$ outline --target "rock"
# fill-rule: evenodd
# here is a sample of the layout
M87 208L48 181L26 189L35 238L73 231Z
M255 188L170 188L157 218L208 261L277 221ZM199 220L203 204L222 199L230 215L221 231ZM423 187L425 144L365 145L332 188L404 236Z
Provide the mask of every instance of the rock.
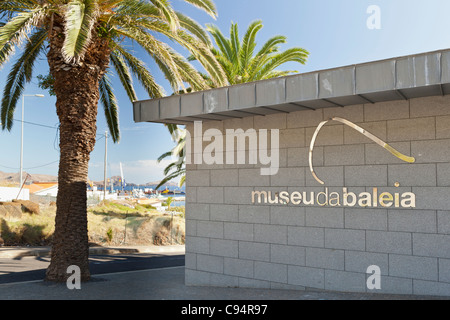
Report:
M9 219L7 218L20 219L22 216L22 211L21 204L17 204L9 202L0 203L0 217Z
M40 214L40 209L39 204L33 202L28 200L13 200L13 203L17 203L21 205L21 208L22 212L33 214Z

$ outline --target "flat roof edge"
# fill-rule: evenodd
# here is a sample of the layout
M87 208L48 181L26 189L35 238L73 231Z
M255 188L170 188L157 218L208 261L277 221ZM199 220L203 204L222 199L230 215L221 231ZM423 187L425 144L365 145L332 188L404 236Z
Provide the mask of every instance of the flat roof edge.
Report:
M404 99L426 96L450 94L450 49L441 50L327 69L241 84L155 99L143 100L133 102L133 114L135 122L179 123L183 124L199 120L223 120L228 117L237 118L249 116L302 110Z

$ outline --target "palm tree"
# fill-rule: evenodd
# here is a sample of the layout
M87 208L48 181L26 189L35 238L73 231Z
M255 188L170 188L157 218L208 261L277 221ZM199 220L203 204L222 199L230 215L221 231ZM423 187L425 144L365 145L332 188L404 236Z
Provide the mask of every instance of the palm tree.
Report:
M214 39L216 46L212 50L224 70L226 74L229 85L244 83L284 76L299 72L295 70L286 70L280 71L275 69L288 62L297 62L301 64L305 64L309 54L308 50L298 47L290 48L284 51L280 51L279 45L287 42L287 37L280 35L272 37L263 44L259 51L255 53L256 45L257 47L256 38L258 33L263 27L262 21L258 20L251 23L245 33L244 37L240 41L238 27L237 23L232 23L230 30L230 37L227 39L217 26L211 24L207 25L207 29ZM211 86L215 86L212 80L209 76L205 76L210 82ZM189 60L196 60L196 56L191 56Z
M170 207L174 200L174 197L167 197L166 201L165 202L167 206L167 209L170 210Z
M183 186L185 182L185 175L186 171L185 166L185 152L186 134L186 130L178 127L177 125L173 125L169 129L172 139L176 144L172 150L165 153L160 156L157 160L159 162L168 157L174 156L178 159L174 161L164 168L164 174L165 176L154 189L158 189L166 183L180 176L179 184L179 188Z
M260 49L255 55L257 33L263 28L262 21L258 20L251 23L241 41L239 37L238 24L231 23L230 34L230 38L226 38L220 30L215 25L208 25L207 29L214 39L217 47L211 49L214 54L221 65L226 74L228 85L243 83L279 77L299 72L294 70L280 71L275 69L288 62L297 62L301 64L305 64L309 53L305 49L298 47L291 48L281 52L279 45L286 43L287 37L280 35L274 36L264 43ZM179 133L171 136L177 145L170 151L165 153L159 157L159 161L172 156L178 157L178 159L167 166L164 171L165 177L158 186L157 188L168 181L181 176L180 182L180 186L184 184L185 180L185 172L184 161L185 155L183 150L185 143L185 135L184 129L178 128ZM202 75L209 83L211 87L215 87L212 77L206 75ZM191 56L188 60L196 60L195 56ZM172 128L171 132L176 132L177 128Z
M120 139L117 104L108 72L114 71L132 101L137 99L132 82L133 75L144 88L151 98L162 97L163 91L143 62L130 51L130 44L135 43L155 61L176 92L184 89L185 82L195 90L206 89L208 85L195 69L178 53L157 37L162 35L182 45L194 55L211 76L217 86L224 84L222 71L209 49L210 42L206 32L193 20L174 10L167 0L18 0L16 1L0 1L0 68L19 47L20 56L12 65L5 85L1 105L2 130L11 130L14 110L27 82L32 81L34 65L40 54L46 54L50 72L54 80L53 88L56 96L56 110L60 123L60 159L59 163L57 209L52 246L51 261L46 273L46 280L64 281L68 278L67 267L75 264L81 269L81 281L89 280L86 193L89 156L95 145L97 109L98 100L102 102L112 139L116 142ZM216 12L212 0L183 0L216 17Z

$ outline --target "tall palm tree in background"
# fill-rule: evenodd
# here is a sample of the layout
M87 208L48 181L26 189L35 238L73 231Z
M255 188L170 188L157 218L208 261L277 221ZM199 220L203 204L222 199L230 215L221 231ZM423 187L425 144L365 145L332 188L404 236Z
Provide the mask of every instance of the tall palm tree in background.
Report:
M185 82L195 90L208 89L208 85L202 76L178 53L156 36L163 35L187 48L209 74L215 86L225 85L223 73L210 49L210 43L206 32L193 20L174 10L167 0L18 0L16 1L0 1L0 68L17 50L19 56L12 65L4 89L1 105L2 130L11 130L14 110L27 82L32 81L34 64L40 54L46 54L51 76L54 80L53 89L56 96L56 110L60 123L60 159L59 163L57 209L52 243L51 262L47 270L46 279L53 281L66 281L68 266L75 265L81 269L81 281L89 280L86 187L90 154L95 145L97 109L98 100L102 102L111 136L115 142L119 141L118 108L108 73L114 70L131 100L137 99L132 83L133 75L152 98L162 97L163 91L143 62L134 56L129 49L129 44L135 43L155 61L173 87L174 93L184 89ZM216 8L211 0L183 0L216 17Z
M285 44L287 40L286 36L278 35L273 37L266 41L256 53L255 50L257 45L256 40L257 34L263 27L262 21L258 20L251 23L247 29L242 40L239 37L239 31L237 23L232 23L230 30L230 37L227 39L217 26L211 24L207 26L207 29L214 39L216 47L212 49L213 52L226 73L228 84L231 85L285 76L290 74L299 73L295 70L280 71L275 69L288 62L296 62L301 64L305 64L309 54L305 49L299 47L295 47L280 51L280 44ZM206 75L205 76L210 82L214 87L213 79ZM189 60L196 60L196 56L191 56Z
M275 70L280 66L288 62L296 62L304 65L310 53L304 49L299 47L291 48L281 52L279 45L287 42L287 37L280 35L274 36L265 42L256 54L255 51L257 45L256 41L256 37L258 33L263 27L262 21L258 20L251 23L242 39L239 38L238 24L231 23L230 33L230 37L226 38L216 25L208 25L207 29L214 39L216 46L211 49L217 59L226 73L227 85L232 85L285 76L290 74L299 73L295 70ZM171 128L172 139L177 145L170 151L165 153L159 157L158 162L168 157L176 157L177 159L168 165L164 171L165 177L156 188L177 177L181 177L179 185L183 185L185 181L185 159L184 148L186 136L184 129L178 128ZM217 87L214 83L214 79L204 73L203 76L208 82L211 87ZM192 55L188 60L196 60L196 57Z

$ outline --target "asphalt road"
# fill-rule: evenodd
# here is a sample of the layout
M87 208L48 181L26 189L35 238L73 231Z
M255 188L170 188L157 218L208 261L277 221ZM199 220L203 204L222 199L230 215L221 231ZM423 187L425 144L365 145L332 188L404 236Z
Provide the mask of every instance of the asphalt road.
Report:
M185 255L164 255L140 253L138 254L102 255L94 255L90 256L90 270L92 275L106 274L130 271L155 269L171 267L184 266L185 262ZM44 279L46 269L50 262L50 257L24 257L20 259L0 258L0 284L31 281Z

